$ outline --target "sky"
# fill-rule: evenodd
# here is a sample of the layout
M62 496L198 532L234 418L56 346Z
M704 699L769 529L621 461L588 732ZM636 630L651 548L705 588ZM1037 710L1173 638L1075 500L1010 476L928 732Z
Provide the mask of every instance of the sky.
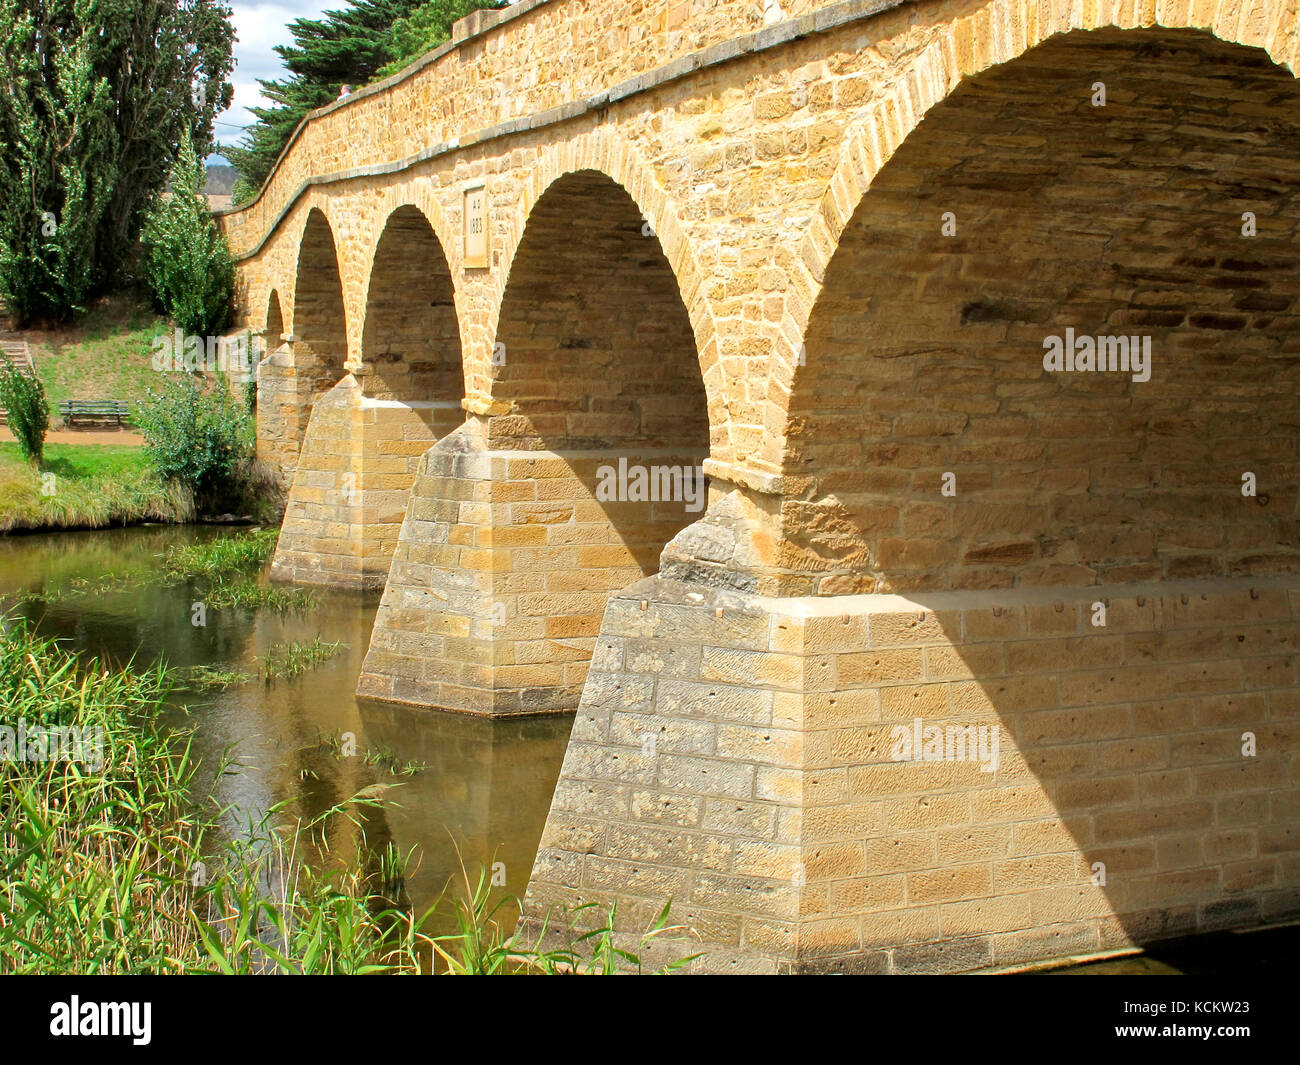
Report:
M260 96L258 79L274 79L284 74L280 58L273 50L275 45L293 43L287 24L299 17L316 18L325 10L341 8L345 1L289 0L273 3L230 0L237 39L234 46L235 66L231 79L234 89L233 105L218 117L214 132L217 140L223 143L236 143L242 135L242 129L255 121L245 108L266 102Z

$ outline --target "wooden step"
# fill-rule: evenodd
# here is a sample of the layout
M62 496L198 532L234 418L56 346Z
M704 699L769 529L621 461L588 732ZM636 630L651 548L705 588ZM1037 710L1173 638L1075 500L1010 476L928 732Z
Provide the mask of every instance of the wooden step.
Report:
M31 374L35 375L34 363L26 340L11 336L0 336L0 357ZM7 411L0 405L0 425L7 424Z
M34 365L27 342L21 339L0 338L0 355L19 368L35 374Z

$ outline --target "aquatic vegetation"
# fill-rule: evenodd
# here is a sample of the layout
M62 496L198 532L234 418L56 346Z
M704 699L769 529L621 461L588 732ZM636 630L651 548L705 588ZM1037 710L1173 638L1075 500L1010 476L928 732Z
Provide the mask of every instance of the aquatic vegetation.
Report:
M394 776L412 776L428 769L427 763L412 758L404 763L399 762L396 754L392 748L384 744L378 747L368 747L362 754L362 760L365 765L381 767Z
M211 607L236 607L250 611L265 609L278 613L297 612L301 613L311 609L316 604L316 596L311 590L299 588L295 589L286 589L263 583L254 578L248 578L232 583L218 582L203 594L204 601Z
M417 854L368 846L366 813L383 808L393 784L373 784L309 820L287 817L287 804L277 805L233 834L217 829L238 819L213 799L215 781L231 767L228 759L200 774L191 730L162 725L164 699L174 679L166 670L107 669L35 634L19 619L0 618L0 726L13 730L17 723L100 731L95 758L63 759L8 756L0 761L0 973L417 974L436 966L449 973L602 973L639 968L641 950L620 948L612 931L614 916L585 931L556 928L569 941L559 949L534 950L503 927L516 900L495 897L485 869L474 886L462 863L464 892L416 913L403 888ZM666 910L640 941L644 944L669 933ZM350 839L347 850L332 854L330 840ZM658 969L666 973L690 960L682 958Z
M102 730L98 764L22 758L0 759L0 973L28 972L63 973L178 972L197 951L197 931L188 915L191 873L200 859L209 822L190 795L196 769L187 732L166 733L156 722L169 684L163 669L143 673L102 669L98 661L81 662L50 640L34 637L23 622L7 619L0 626L0 724L13 728L20 722Z
M428 763L414 759L409 759L405 762L400 762L393 748L387 745L382 744L376 747L367 747L360 755L362 764L381 768L395 776L412 776L429 769ZM324 749L337 760L356 756L355 740L345 741L343 734L336 730L326 734L318 731L318 749Z
M318 634L310 643L304 643L293 640L271 644L262 660L261 673L268 685L274 678L293 678L332 658L344 644L326 641Z
M200 578L214 580L259 567L272 557L279 534L278 529L253 529L240 535L222 536L198 543L170 546L162 558L162 571L168 579L177 580Z
M231 670L201 665L187 667L177 667L169 671L179 687L185 690L201 691L224 690L230 687L248 682L254 679L252 675L239 670Z

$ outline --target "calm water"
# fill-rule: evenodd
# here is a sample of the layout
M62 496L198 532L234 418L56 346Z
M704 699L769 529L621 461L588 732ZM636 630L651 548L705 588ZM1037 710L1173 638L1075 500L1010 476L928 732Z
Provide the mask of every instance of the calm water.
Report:
M368 817L365 830L370 843L420 851L405 886L417 908L432 902L458 868L456 844L469 865L503 863L507 892L523 896L573 719L568 715L500 721L360 701L353 694L378 604L378 595L319 589L314 607L304 616L208 608L204 628L191 625L191 604L199 597L191 585L165 586L149 579L166 547L226 534L222 529L147 527L121 530L0 538L0 596L47 594L18 607L47 635L63 638L70 648L117 663L149 664L161 657L173 666L209 666L257 673L257 661L274 641L322 639L346 644L334 658L291 680L277 679L268 687L259 679L223 691L175 693L172 701L187 708L205 766L216 767L229 750L240 764L237 772L221 777L216 794L254 821L273 804L288 801L291 813L311 816L375 783L399 784L385 796L395 806ZM389 753L398 766L423 766L408 777L363 762L366 750ZM322 739L354 733L357 756L337 757ZM333 843L342 854L350 847L343 825ZM106 591L77 592L78 581L102 584ZM102 582L104 574L132 574L128 582Z

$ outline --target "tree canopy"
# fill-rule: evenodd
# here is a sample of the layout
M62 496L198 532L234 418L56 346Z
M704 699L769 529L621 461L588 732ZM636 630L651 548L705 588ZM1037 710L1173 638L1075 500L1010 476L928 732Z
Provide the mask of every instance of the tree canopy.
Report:
M182 141L192 136L206 149L212 142L213 118L230 104L233 33L229 9L216 0L0 0L0 288L12 313L22 320L40 317L63 318L80 308L88 294L121 279L132 266L145 209L164 184Z

